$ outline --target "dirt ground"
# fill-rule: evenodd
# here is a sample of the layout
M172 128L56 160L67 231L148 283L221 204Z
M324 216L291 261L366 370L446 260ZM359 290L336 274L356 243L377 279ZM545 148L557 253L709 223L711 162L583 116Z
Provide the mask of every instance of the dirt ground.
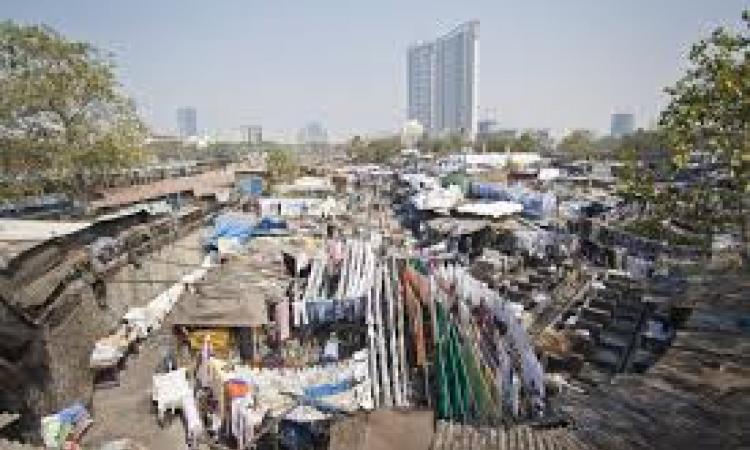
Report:
M162 428L158 425L155 412L152 410L150 392L153 374L162 357L162 340L157 336L151 336L141 344L139 352L128 356L125 367L120 373L120 386L95 390L93 400L93 413L94 423L85 435L82 443L85 449L97 450L102 443L118 439L129 438L151 450L183 450L187 448L184 436L184 427L179 417L175 417L169 424Z

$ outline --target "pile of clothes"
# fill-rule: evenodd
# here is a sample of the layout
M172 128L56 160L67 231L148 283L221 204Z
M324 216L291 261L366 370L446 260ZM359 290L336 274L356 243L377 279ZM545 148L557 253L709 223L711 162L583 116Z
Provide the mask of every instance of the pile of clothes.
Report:
M41 429L45 447L53 449L72 448L77 448L79 441L83 434L93 422L89 413L81 403L76 403L71 406L56 413L46 416L41 419Z

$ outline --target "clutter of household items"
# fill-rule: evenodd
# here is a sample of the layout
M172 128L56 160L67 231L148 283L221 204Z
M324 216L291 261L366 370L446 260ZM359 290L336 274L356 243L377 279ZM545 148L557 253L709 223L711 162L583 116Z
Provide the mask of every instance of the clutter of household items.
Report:
M74 403L74 404L53 414L46 416L41 419L41 432L45 447L52 449L75 449L80 448L79 443L81 438L88 428L92 425L93 421L87 409L81 403Z

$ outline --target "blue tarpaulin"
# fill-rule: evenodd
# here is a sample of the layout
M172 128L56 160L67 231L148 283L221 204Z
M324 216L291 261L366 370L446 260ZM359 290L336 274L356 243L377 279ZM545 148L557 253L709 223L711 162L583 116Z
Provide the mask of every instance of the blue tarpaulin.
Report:
M346 380L338 383L327 383L309 386L303 388L303 392L305 396L312 399L335 395L349 390L353 385L352 380Z
M214 227L212 232L208 239L207 245L216 249L219 238L233 238L237 239L239 243L244 245L254 236L260 236L273 233L275 231L288 229L285 221L281 219L265 217L255 224L250 218L236 215L226 214L217 217L214 222Z
M60 422L73 425L88 415L87 411L83 405L79 403L76 403L71 406L62 410L57 413Z
M264 217L254 226L254 234L258 235L270 232L274 230L287 230L287 224L283 219L270 217Z
M214 228L211 236L209 240L212 245L217 245L219 238L236 238L241 244L245 244L251 238L254 225L253 222L246 218L232 215L222 215L215 218Z
M238 186L241 193L252 196L260 196L263 191L263 182L262 178L258 177L249 177L239 181Z

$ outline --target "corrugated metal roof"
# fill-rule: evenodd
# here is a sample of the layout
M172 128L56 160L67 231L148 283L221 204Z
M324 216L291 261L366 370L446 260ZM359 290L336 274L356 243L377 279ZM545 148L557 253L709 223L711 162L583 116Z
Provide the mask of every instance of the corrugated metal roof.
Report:
M90 226L91 222L70 222L39 220L15 219L0 219L0 268L6 268L11 261L21 254L37 246L54 238L73 234Z
M234 171L230 170L212 171L193 176L177 178L172 178L161 180L151 183L107 190L103 198L90 202L90 207L94 209L109 208L122 206L180 193L192 193L196 196L201 196L213 193L218 190L234 183Z
M265 325L268 321L267 306L286 298L286 290L290 281L283 264L282 251L289 250L291 244L284 239L276 238L255 238L249 245L249 254L238 255L225 264L210 270L199 287L197 293L188 294L178 302L173 311L171 322L176 325L216 327L252 327Z
M34 307L43 305L52 294L72 273L78 264L88 259L88 255L85 252L79 251L72 254L69 254L63 262L21 288L19 292L20 294L15 297L16 303L25 308Z

